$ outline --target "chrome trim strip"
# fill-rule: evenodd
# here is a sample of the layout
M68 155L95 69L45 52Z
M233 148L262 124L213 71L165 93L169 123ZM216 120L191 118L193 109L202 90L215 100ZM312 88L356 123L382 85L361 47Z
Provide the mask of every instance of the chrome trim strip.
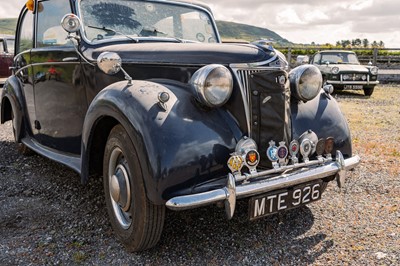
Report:
M31 67L44 66L48 66L65 65L77 64L81 63L78 61L74 61L76 62L51 62L35 63L27 65L18 69L14 74L15 75L16 75L22 71L26 69Z
M335 175L340 173L342 177L346 170L354 169L360 162L360 157L357 155L343 161L339 160L320 166L308 169L297 171L299 172L288 174L283 174L272 178L250 183L245 182L236 186L236 199L248 197L292 186ZM166 202L166 207L172 210L185 210L208 205L226 200L232 201L232 197L229 198L227 191L229 191L228 187L229 186L207 192L175 197ZM338 151L337 157L340 158L341 153ZM228 210L232 213L232 210Z

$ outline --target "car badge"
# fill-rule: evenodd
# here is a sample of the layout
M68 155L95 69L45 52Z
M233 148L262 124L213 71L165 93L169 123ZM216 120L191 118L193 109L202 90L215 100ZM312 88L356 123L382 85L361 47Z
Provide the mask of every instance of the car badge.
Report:
M325 155L327 159L332 158L332 153L334 146L334 138L332 137L328 137L325 141L325 150L324 148Z
M242 157L236 154L232 154L232 155L228 160L227 164L232 173L235 173L240 172L243 166L243 161Z
M270 146L268 148L266 153L269 160L271 161L274 168L278 168L279 166L277 162L280 159L277 156L277 149L278 149L275 145L275 143L272 139L269 143Z
M294 164L298 163L298 160L297 155L299 151L299 142L297 140L293 140L290 144L289 147L289 151L292 162Z
M317 157L318 158L320 159L324 153L325 149L325 139L321 138L322 139L319 139L316 145L316 149Z
M303 140L300 145L300 152L303 157L303 161L306 162L310 161L309 160L309 155L311 154L312 148L312 142L308 139L307 138Z
M279 142L279 146L277 150L277 155L279 159L279 163L281 167L282 166L286 165L286 158L288 155L288 149L285 145L285 142L283 141L281 142Z
M255 150L249 150L244 157L245 161L244 161L246 166L249 168L251 174L257 172L256 168L259 163L259 157L260 159L259 153Z

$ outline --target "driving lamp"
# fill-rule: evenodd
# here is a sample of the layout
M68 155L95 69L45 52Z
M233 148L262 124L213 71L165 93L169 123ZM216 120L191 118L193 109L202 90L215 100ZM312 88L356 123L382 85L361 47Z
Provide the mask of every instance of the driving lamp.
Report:
M61 23L62 28L69 33L73 33L78 31L80 29L81 23L80 19L74 14L67 14L62 18Z

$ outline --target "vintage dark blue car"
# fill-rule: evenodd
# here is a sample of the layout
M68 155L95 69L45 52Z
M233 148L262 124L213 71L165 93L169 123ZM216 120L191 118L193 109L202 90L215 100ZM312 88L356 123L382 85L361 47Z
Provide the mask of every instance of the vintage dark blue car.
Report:
M32 151L68 166L79 173L83 182L96 175L103 177L106 202L111 223L116 235L129 251L140 251L156 245L162 233L166 209L183 210L214 204L224 206L228 220L234 216L236 200L246 198L249 202L249 219L254 219L293 208L318 200L329 182L336 180L339 186L344 185L347 170L354 168L360 161L359 156L353 156L349 128L334 98L330 96L332 89L329 85L322 88L322 75L314 65L303 65L288 72L286 59L271 47L248 44L222 44L212 13L207 6L190 1L84 0L40 0L21 11L17 28L13 73L1 91L1 123L11 120L16 141L22 153Z

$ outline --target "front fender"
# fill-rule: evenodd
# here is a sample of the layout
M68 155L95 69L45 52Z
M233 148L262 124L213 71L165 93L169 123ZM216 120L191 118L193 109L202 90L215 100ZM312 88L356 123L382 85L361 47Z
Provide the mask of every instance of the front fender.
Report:
M16 77L12 76L7 79L1 91L0 98L0 119L2 124L12 119L12 114L14 118L13 125L15 132L15 140L19 143L23 135L23 120L24 116L23 107L23 95L22 91L21 84ZM10 106L7 105L10 104Z
M99 120L105 117L111 117L123 125L131 138L140 158L145 185L148 197L154 204L164 204L166 200L174 196L177 191L187 191L195 188L196 184L226 175L228 171L226 164L230 154L235 148L240 131L231 116L223 110L219 109L205 110L199 107L193 97L189 87L184 84L143 81L133 81L133 86L127 86L127 81L115 83L107 87L98 94L90 105L84 125L82 160L84 170L89 160L89 151L93 133ZM162 92L166 92L171 96L164 109L159 106L158 94ZM84 174L89 172L85 169Z
M337 102L334 98L322 91L321 93L314 99L305 103L303 102L292 102L291 106L292 114L293 135L293 139L298 139L301 134L310 129L316 133L319 138L325 138L332 137L336 140L332 154L336 154L336 150L340 150L343 154L345 158L351 157L352 155L351 134L347 122L340 109Z

